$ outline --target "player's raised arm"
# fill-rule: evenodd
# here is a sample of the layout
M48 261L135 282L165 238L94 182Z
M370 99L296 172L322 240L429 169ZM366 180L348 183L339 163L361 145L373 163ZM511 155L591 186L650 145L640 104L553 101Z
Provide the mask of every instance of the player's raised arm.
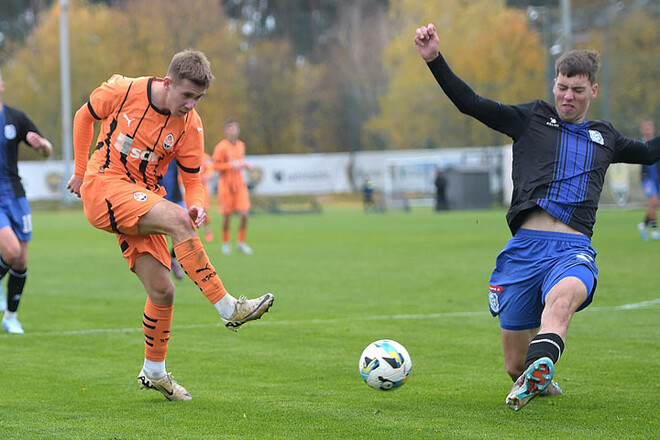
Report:
M521 106L504 105L494 100L480 96L466 83L453 72L439 51L439 39L434 24L418 28L415 35L414 42L421 56L425 61L441 88L460 112L475 118L489 127L501 132L515 139L520 135L526 124L526 109Z

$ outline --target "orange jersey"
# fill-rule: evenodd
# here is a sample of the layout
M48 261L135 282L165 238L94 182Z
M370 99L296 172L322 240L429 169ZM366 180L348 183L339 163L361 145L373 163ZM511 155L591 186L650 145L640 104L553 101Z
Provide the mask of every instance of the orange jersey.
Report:
M220 171L219 186L224 186L235 190L241 186L245 186L242 175L241 170L233 167L231 161L243 161L245 153L245 144L238 139L235 145L225 139L216 145L213 154L213 168Z
M152 77L129 78L119 75L114 75L93 91L87 103L78 110L74 119L75 176L80 177L97 174L102 174L107 177L115 176L120 179L137 184L159 195L164 195L165 191L157 182L164 175L171 160L177 157L184 187L187 206L204 206L205 194L200 175L204 142L202 121L194 109L183 117L177 118L155 107L151 99L151 84L162 79ZM101 120L101 130L93 153L88 163L88 153L93 133L93 122Z
M213 167L213 161L210 155L206 151L203 155L203 161L201 171L201 176L204 181L209 181L213 177L215 173L215 169Z

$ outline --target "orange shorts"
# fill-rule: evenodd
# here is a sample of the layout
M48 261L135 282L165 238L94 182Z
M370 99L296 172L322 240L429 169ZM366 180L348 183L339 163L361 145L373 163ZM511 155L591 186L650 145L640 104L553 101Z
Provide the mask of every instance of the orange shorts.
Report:
M146 235L138 235L138 220L158 203L165 201L163 197L125 179L100 175L92 175L86 177L81 188L81 197L83 204L85 216L94 227L116 234L124 258L128 261L130 269L134 269L135 261L139 256L150 254L166 267L170 268L170 254L165 236L160 234Z
M220 184L218 188L218 195L219 209L222 215L226 215L231 214L237 211L249 211L250 207L249 193L246 185L238 185L236 189L232 188L228 185L224 185Z

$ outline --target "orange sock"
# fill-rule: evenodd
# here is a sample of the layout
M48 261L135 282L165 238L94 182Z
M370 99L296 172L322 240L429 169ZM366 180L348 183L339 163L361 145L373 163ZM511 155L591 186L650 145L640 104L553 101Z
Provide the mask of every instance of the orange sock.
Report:
M173 246L177 259L189 278L195 282L202 292L209 300L213 304L219 301L227 292L209 259L202 245L200 238L196 236L183 241Z
M144 311L143 320L143 329L145 336L145 358L151 361L160 362L165 361L171 329L173 310L173 305L158 305L153 303L147 298Z
M228 230L223 230L222 233L222 239L224 243L228 243L230 239L230 231Z
M237 241L240 243L244 243L246 238L246 229L244 228L240 229L238 229L237 234Z

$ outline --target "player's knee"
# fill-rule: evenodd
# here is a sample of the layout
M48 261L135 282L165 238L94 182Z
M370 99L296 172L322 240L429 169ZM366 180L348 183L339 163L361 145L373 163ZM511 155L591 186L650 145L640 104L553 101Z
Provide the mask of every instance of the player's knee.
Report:
M163 278L153 283L150 287L148 292L150 299L154 302L158 304L172 304L174 300L175 287L173 281L168 277L163 277Z
M179 206L175 204L176 208L172 211L170 226L179 232L185 231L188 232L194 232L193 224L192 224L190 216L186 210Z
M562 317L566 316L570 316L571 306L572 301L569 295L566 294L562 295L554 295L551 301L546 302L546 308L549 308L553 315Z
M2 259L8 265L17 269L21 269L26 263L26 256L21 251L20 245L18 246L13 246L9 244L3 248L1 253Z

